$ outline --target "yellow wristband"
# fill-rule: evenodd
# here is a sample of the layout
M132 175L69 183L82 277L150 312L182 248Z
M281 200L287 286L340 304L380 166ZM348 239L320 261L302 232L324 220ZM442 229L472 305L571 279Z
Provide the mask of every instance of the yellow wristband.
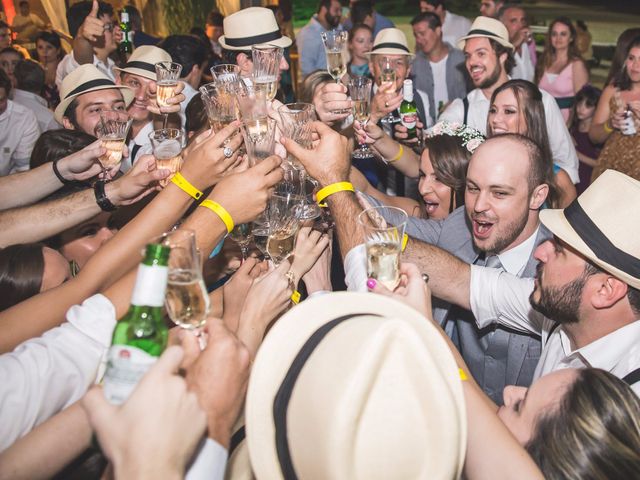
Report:
M403 156L404 150L403 146L400 143L399 146L399 150L397 154L391 159L388 159L387 162L390 163L394 162L398 160Z
M463 369L459 368L459 374L461 381L467 381L468 379L468 377L466 373Z
M349 182L338 182L329 185L319 190L316 195L318 205L321 207L327 207L327 205L324 201L327 197L335 193L343 191L348 191L355 192L353 185Z
M403 236L401 248L401 251L404 252L406 248L408 242L409 236L405 233L404 232Z
M180 172L176 172L172 178L171 181L182 190L190 196L196 200L200 199L203 194L203 192L199 190L190 183Z
M232 231L235 225L233 220L231 216L227 210L218 203L214 201L206 199L199 206L205 207L209 209L218 215L225 225L229 234Z
M294 304L298 304L300 300L301 294L296 290L295 289L291 296L291 300Z
M603 125L604 131L609 134L613 132L613 128L610 126L609 121L608 119Z

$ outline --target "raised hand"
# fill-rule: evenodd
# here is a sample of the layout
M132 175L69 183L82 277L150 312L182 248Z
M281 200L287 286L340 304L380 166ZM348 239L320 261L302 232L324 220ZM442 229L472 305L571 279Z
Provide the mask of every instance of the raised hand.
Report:
M411 146L418 145L423 134L423 130L424 126L422 122L418 119L416 126L416 135L414 138L408 139L408 130L405 126L398 122L394 127L394 136L396 140L401 142L406 145Z
M177 85L174 91L174 95L166 100L168 105L164 106L159 106L157 102L157 86L156 82L151 82L148 87L149 101L146 109L155 115L177 113L181 110L180 104L186 100L185 94L181 93L185 87L185 83L182 81L178 81Z
M384 137L386 134L383 129L379 127L376 123L369 122L363 127L361 123L357 121L354 121L354 130L356 134L358 143L362 143L373 144Z
M104 35L105 23L98 18L99 4L97 0L93 0L92 9L82 24L77 34L91 43L95 42Z
M146 196L152 192L160 189L158 182L168 177L170 174L169 170L162 169L160 170L156 168L156 159L151 155L143 155L138 159L130 170L124 175L118 179L105 185L105 192L109 200L116 206L127 205L133 204Z
M395 84L389 82L385 82L380 87L372 98L371 105L370 123L376 123L385 116L399 108L403 100L403 93L395 91Z
M347 87L341 83L327 82L318 88L314 95L313 102L317 114L321 121L331 124L348 117L353 104L347 94ZM342 113L336 114L335 111L345 111L348 113Z
M57 163L57 167L62 177L68 180L83 181L96 176L102 172L102 168L98 160L100 156L106 153L106 149L102 145L100 139L83 148L61 159ZM113 166L108 172L109 178L113 177L121 167L119 164Z
M329 245L329 237L321 232L314 230L310 227L302 227L299 232L296 239L296 243L294 253L294 259L290 270L292 271L296 282L300 280L313 266Z
M223 303L224 309L223 314L223 318L227 326L231 331L236 332L238 328L241 312L248 293L253 284L254 280L266 272L268 268L268 262L260 261L254 257L250 257L244 261L228 282L223 286Z
M393 292L389 290L382 284L371 278L367 282L367 286L372 292L391 297L401 301L417 310L427 318L431 318L431 293L426 281L415 264L409 263L402 263L400 267L400 283Z

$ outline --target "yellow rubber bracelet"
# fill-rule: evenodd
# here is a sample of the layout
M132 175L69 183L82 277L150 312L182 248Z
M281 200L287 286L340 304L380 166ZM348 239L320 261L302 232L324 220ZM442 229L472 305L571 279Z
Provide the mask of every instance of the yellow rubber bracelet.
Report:
M459 368L459 374L461 381L467 381L468 379L468 377L466 373L463 369Z
M186 193L193 198L197 200L201 198L203 194L203 192L199 190L190 183L180 172L176 172L170 181L173 183Z
M401 248L401 251L404 252L406 248L408 241L409 237L408 234L404 233L403 236Z
M608 119L603 125L604 131L609 134L613 132L615 130L610 126L609 121Z
M294 304L298 304L300 300L301 294L296 289L292 294L290 298L291 298L291 300Z
M403 146L400 143L399 146L399 150L397 154L391 159L388 159L387 162L390 163L394 162L398 160L403 156L404 150Z
M338 182L329 185L319 190L316 195L318 205L324 208L328 206L324 201L326 198L335 193L343 191L348 191L355 192L353 185L349 182Z
M227 210L217 202L208 199L203 201L200 205L201 206L209 209L218 215L225 225L229 234L232 231L235 225L233 220L231 216Z

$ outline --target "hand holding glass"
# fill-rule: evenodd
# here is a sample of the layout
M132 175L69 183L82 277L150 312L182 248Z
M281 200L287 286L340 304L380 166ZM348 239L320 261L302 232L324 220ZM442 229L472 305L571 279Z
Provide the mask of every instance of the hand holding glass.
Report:
M175 90L179 80L182 68L180 64L172 62L159 62L155 64L155 68L157 81L157 87L156 100L159 107L164 107L168 106L167 100L175 95ZM168 115L164 113L163 128L167 128Z
M156 159L156 165L158 169L168 169L171 173L169 176L159 182L162 187L166 186L174 175L181 169L183 160L181 155L184 136L182 130L172 128L156 130L149 134L150 139L154 155Z
M283 56L283 49L279 47L267 45L265 46L253 46L252 49L253 72L252 76L254 88L258 91L263 91L268 102L273 100L278 90L278 78L280 70L280 66Z
M370 109L372 86L372 80L366 77L357 76L352 78L349 84L349 89L352 101L354 102L353 111L354 119L361 123L363 129L366 125L370 116ZM361 143L359 148L353 153L353 157L358 159L369 158L372 156L372 151L365 143Z
M100 113L100 120L96 127L96 137L101 140L102 146L107 152L98 159L103 169L104 175L110 169L120 164L122 160L123 150L128 131L132 121L126 111L108 110Z

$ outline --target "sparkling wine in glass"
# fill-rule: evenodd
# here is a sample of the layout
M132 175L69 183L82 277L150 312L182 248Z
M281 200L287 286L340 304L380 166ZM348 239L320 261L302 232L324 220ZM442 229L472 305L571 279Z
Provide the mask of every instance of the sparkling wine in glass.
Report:
M248 256L248 249L251 242L253 238L252 229L252 223L245 223L241 224L235 225L233 229L230 233L230 237L233 241L237 243L241 250L242 262L246 260Z
M253 166L275 153L275 133L277 126L275 120L267 117L247 120L244 120L241 126L241 130L244 138L244 142L249 158L250 165Z
M177 84L181 73L182 67L179 63L165 61L156 63L155 68L157 87L156 100L159 107L164 107L168 106L167 100L175 95ZM167 128L168 114L164 114L163 124L163 128Z
M156 165L158 169L165 169L170 171L170 175L159 182L162 187L166 186L174 175L181 169L183 161L182 156L182 148L184 137L183 130L172 128L156 130L150 133L149 136L156 161Z
M253 243L256 247L262 254L266 258L268 258L267 244L269 237L269 227L268 223L263 223L255 221L252 224Z
M369 120L370 114L370 109L372 86L372 80L366 77L356 76L351 79L349 85L349 89L351 97L354 103L353 110L354 117L364 128ZM369 158L372 156L372 151L365 143L361 143L359 148L353 153L353 157L358 159Z
M383 56L379 57L377 61L379 70L379 86L380 86L386 83L391 85L389 88L390 91L395 91L396 85L396 72L394 63L391 57ZM390 112L383 120L388 123L393 123L394 119L393 114Z
M201 94L211 128L217 132L237 119L237 113L235 99L235 95L237 84L233 83L223 83L211 82L200 87Z
M98 159L102 167L104 175L110 169L120 164L122 160L124 145L132 120L125 110L108 110L100 113L100 120L96 127L96 137L101 140L102 147L106 149L106 153Z
M292 254L295 246L295 237L300 224L300 216L303 199L300 195L274 193L269 200L266 213L269 227L269 231L266 246L266 250L273 263L277 266Z
M325 50L327 65L327 70L338 84L341 78L345 75L347 69L348 55L348 33L345 31L331 30L321 34Z
M267 101L273 100L276 95L278 89L280 66L283 56L283 48L271 45L255 45L251 47L253 67L252 78L254 88L258 91L264 92Z

